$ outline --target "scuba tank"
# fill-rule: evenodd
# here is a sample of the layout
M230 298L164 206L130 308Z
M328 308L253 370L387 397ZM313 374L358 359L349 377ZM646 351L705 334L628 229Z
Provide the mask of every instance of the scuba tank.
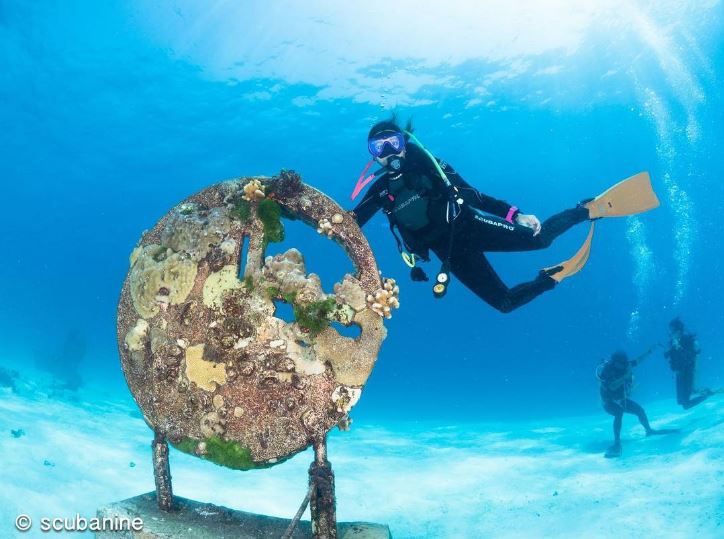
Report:
M450 282L450 261L452 254L452 250L454 234L454 222L461 214L464 201L457 188L452 184L436 159L411 131L404 130L404 132L423 152L430 160L434 166L446 189L448 197L446 204L446 212L445 217L449 227L448 247L446 256L442 263L432 288L433 295L437 300L445 296Z

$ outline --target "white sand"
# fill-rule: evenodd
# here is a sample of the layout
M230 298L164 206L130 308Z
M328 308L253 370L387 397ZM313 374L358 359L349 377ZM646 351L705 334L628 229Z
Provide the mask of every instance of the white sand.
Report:
M339 519L387 522L396 537L502 537L711 538L724 536L724 397L719 396L686 413L669 401L645 405L655 427L681 427L681 433L647 439L633 416L624 418L624 456L618 460L603 459L602 453L610 442L611 419L603 413L590 417L561 418L542 423L468 424L445 426L430 424L369 426L355 424L351 433L334 433L330 441L330 456L336 475ZM15 537L14 516L24 512L37 519L43 516L93 516L97 506L154 489L150 455L151 432L130 404L106 402L60 402L33 392L22 396L0 389L0 537ZM309 452L269 470L236 472L172 451L172 470L175 494L240 509L287 517L293 516L305 492ZM14 439L9 430L22 428L26 434ZM37 530L21 537L48 537Z

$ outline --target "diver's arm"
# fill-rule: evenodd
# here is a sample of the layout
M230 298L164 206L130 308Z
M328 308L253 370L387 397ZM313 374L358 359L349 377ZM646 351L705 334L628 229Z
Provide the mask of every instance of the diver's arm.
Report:
M657 347L661 346L660 344L656 344L651 346L648 350L636 358L630 361L631 366L636 366L638 365L651 355Z
M382 207L381 203L383 195L382 179L377 179L372 185L365 195L361 202L352 210L349 213L353 216L360 227L361 227L369 221L378 210Z
M460 175L450 164L439 159L437 159L440 166L450 181L459 191L467 203L474 207L494 215L505 218L511 222L515 218L521 213L519 209L504 201L493 198L480 192L465 181Z
M541 224L539 219L534 215L523 214L516 206L513 206L506 202L484 194L479 191L470 185L454 170L452 166L445 162L438 159L436 159L450 181L457 189L467 203L476 208L486 212L503 218L510 223L515 223L533 229L536 236L541 230Z

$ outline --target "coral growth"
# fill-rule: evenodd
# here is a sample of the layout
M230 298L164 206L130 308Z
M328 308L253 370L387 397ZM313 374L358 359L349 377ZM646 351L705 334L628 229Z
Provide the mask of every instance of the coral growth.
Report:
M270 191L280 198L289 198L298 195L302 189L302 185L301 176L293 170L282 169L279 175L272 178L270 182Z
M341 213L335 213L331 219L323 218L319 220L317 229L317 233L326 235L328 238L332 238L336 234L335 225L339 225L343 222L344 218Z
M278 288L281 296L292 292L296 293L296 300L302 303L310 303L318 300L324 296L319 277L315 274L307 275L303 255L296 249L292 248L282 254L266 257L263 269L263 277L274 287Z
M351 426L353 422L352 418L348 415L346 414L338 421L337 425L339 430L343 432L347 432L351 430Z
M205 306L216 309L222 308L224 297L230 292L240 288L245 285L239 280L237 267L233 265L227 265L217 272L210 274L205 281L203 288L203 302Z
M199 209L197 212L191 213L180 211L173 212L161 235L161 245L175 253L182 252L192 260L196 262L206 257L213 247L220 244L225 236L225 232L229 227L229 215L225 208L215 208L208 211ZM187 204L182 204L181 207L190 206Z
M334 230L331 222L328 219L324 218L318 222L318 226L317 231L319 234L323 234L330 238L334 235Z
M215 390L218 384L222 385L226 383L226 372L225 365L209 361L204 358L205 348L203 344L188 347L185 352L186 368L186 375L189 381L195 383L200 388L206 391L211 392Z
M366 298L364 291L356 278L348 274L344 278L342 283L336 283L334 287L334 292L339 303L349 305L353 310L357 312L361 311L367 307Z
M193 286L197 271L197 266L192 260L159 245L152 245L144 246L142 251L136 258L131 270L131 293L135 309L142 317L148 319L153 317L170 305L176 305L185 301Z
M375 292L375 294L369 294L366 299L369 308L377 314L386 318L391 318L391 308L399 308L399 289L394 279L385 279L383 282L383 287Z
M129 351L134 352L142 351L145 349L149 326L148 322L143 319L138 319L135 326L128 332L125 338L125 343Z
M335 406L338 412L342 412L347 414L358 401L361 396L362 390L361 388L355 388L344 386L338 386L331 395L331 399Z
M256 202L261 200L265 198L264 187L259 179L254 179L249 182L243 187L243 199L250 202Z

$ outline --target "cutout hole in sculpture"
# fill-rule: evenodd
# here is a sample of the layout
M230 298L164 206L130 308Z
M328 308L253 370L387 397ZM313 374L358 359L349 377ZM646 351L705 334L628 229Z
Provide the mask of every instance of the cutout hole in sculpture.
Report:
M249 237L245 235L243 238L240 249L239 262L239 270L238 275L241 280L243 280L246 266L247 262L247 255L249 247Z
M354 266L342 247L335 241L328 239L326 235L318 233L307 224L300 220L292 220L287 218L282 220L285 229L284 240L278 243L268 243L265 252L265 256L271 256L284 253L291 248L315 251L315 256L305 260L306 272L318 275L321 281L323 290L327 293L333 292L334 284L340 282L346 273L355 274Z
M288 323L293 323L295 319L294 313L292 305L283 300L276 299L273 301L275 308L274 316Z

